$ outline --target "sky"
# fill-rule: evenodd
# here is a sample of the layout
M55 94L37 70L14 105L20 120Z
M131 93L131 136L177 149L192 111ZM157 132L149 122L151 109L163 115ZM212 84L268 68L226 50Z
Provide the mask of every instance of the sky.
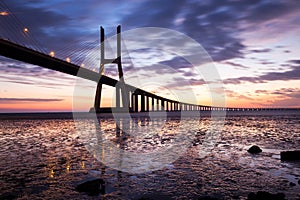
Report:
M216 0L212 1L182 0L149 0L111 1L93 0L81 1L59 0L46 1L42 0L25 0L21 2L16 0L5 0L0 2L0 33L1 37L40 51L47 54L53 51L56 57L63 59L70 58L71 62L88 65L91 70L99 70L99 59L92 54L98 54L99 44L99 26L104 26L108 38L115 33L116 26L120 24L124 32L134 33L124 38L122 52L126 52L123 59L124 78L126 82L162 96L178 100L176 92L180 91L181 96L186 97L184 93L191 89L195 99L192 103L207 105L212 103L213 92L207 87L208 83L203 74L196 70L198 66L203 71L215 68L225 91L226 103L227 107L300 107L300 36L300 5L297 1L263 0ZM95 83L79 80L75 77L6 58L0 56L0 112L40 112L63 111L87 111L93 104L93 96L95 92ZM180 39L172 38L167 31L159 33L154 30L169 30L181 34L199 44L201 48L210 58L196 67L169 51L164 47L175 45L180 52L191 44ZM108 106L113 105L114 89L104 86L101 106ZM80 96L75 88L84 85L85 93L79 98L88 100L77 107L73 106L74 96ZM115 65L108 65L105 69L106 75L116 78L117 70ZM108 54L114 54L114 48L112 43L107 50ZM152 31L143 33L148 27L156 27ZM159 44L153 43L153 38L159 38ZM181 98L188 103L189 98ZM192 56L194 50L190 50L191 55L184 56ZM143 41L136 41L144 36ZM132 30L142 30L136 33Z

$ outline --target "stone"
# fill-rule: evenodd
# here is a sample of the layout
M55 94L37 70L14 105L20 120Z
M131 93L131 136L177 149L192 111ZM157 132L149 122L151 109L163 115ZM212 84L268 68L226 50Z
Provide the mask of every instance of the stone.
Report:
M291 187L296 186L296 184L292 182L289 183L289 184Z
M268 192L263 191L259 191L256 193L252 192L248 194L248 198L246 199L251 200L285 200L285 194L282 193L272 194Z
M88 179L83 181L78 184L75 189L79 192L84 192L91 196L93 196L97 195L101 193L101 194L105 194L105 181L103 179L97 178L90 178Z
M261 152L262 152L261 148L255 145L254 145L250 147L247 151L252 154L257 154Z
M282 193L272 194L268 192L263 191L259 191L256 193L252 193L254 192L249 193L248 196L247 200L285 200L285 194Z
M15 194L7 193L3 193L5 194L0 195L0 199L11 200L17 199L19 197Z
M285 161L289 161L300 160L300 150L297 150L293 151L284 151L280 153L281 160Z

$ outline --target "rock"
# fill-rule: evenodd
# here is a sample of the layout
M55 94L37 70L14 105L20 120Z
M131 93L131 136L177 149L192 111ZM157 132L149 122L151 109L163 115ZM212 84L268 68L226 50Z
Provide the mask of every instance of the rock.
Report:
M268 192L262 191L257 191L259 192L255 193L252 192L248 194L248 198L246 199L251 200L285 200L285 195L282 193L272 194Z
M293 151L284 151L280 153L281 160L287 161L290 160L288 161L296 160L300 160L300 150L297 150Z
M84 192L91 196L97 195L101 193L102 194L106 193L105 192L105 181L103 179L95 178L90 178L88 179L83 181L76 186L76 191L80 192Z
M292 182L289 183L289 184L291 187L296 186L296 184Z
M247 151L252 154L257 154L261 152L262 152L261 148L255 145L254 145L247 150Z
M15 194L5 193L1 195L0 194L0 199L2 199L5 200L3 199L8 200L13 200L18 198L18 195Z

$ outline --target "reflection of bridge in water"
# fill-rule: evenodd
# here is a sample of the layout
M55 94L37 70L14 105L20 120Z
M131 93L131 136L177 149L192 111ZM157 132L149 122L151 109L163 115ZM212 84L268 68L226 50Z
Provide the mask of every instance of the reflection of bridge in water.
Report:
M273 110L288 110L285 108L234 108L210 106L200 105L182 102L162 97L131 85L125 83L123 73L121 59L121 34L120 26L117 27L117 58L111 59L105 59L105 43L104 30L101 26L101 54L100 69L98 73L70 62L70 60L64 60L46 54L8 40L0 38L0 55L27 63L75 76L92 81L97 82L97 88L94 105L91 111L100 112L111 112L112 110L118 112L138 112L161 111L240 111ZM114 87L116 91L115 108L100 108L102 89L102 84ZM105 64L117 64L118 68L119 81L103 74Z

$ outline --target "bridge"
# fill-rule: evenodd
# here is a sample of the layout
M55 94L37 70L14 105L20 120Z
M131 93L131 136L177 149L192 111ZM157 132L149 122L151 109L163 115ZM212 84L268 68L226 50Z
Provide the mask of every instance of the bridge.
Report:
M96 72L65 60L60 59L48 54L43 53L2 38L0 38L0 55L6 57L42 67L85 79L96 82L97 86L94 104L90 111L99 113L104 112L110 112L114 109L119 112L138 112L161 111L168 111L166 112L175 111L244 111L267 110L283 110L287 108L239 108L219 107L193 104L174 100L162 97L131 85L125 83L121 59L121 28L120 24L117 28L117 58L109 59L105 59L105 36L103 27L100 28L101 36L101 41L100 45L101 55L100 68L99 72ZM102 89L102 85L114 86L116 91L115 108L100 108ZM105 64L117 64L118 70L119 80L111 78L103 74ZM150 102L151 104L151 111L150 108ZM121 98L122 100L122 106L121 103Z
M65 60L59 58L54 55L54 52L47 53L40 48L37 50L32 47L39 46L38 42L32 40L32 45L29 46L16 40L13 41L9 39L7 35L0 35L0 55L9 58L60 72L92 81L97 82L97 87L95 93L95 99L90 112L95 112L99 113L104 112L112 112L112 110L120 112L139 112L162 111L170 112L175 111L244 111L267 110L285 110L285 108L238 108L220 107L204 105L200 105L177 101L173 99L169 99L146 91L142 89L129 84L125 83L122 66L121 49L121 28L120 24L117 28L117 58L105 58L105 36L103 27L100 28L100 53L101 51L100 68L98 71L94 71L79 65L78 63L71 62L69 57ZM12 14L11 18L6 21L1 21L3 26L12 31L11 34L16 34L15 38L20 38L20 29L22 29L23 34L28 40L29 29L25 26ZM116 107L112 108L100 108L102 92L102 85L106 85L114 87L116 91L115 103ZM119 80L114 79L103 74L105 64L116 64L118 69ZM10 13L6 12L2 12L1 16L10 17ZM3 2L0 5L5 10L10 10ZM14 27L18 25L18 28Z
M77 76L97 83L97 88L93 110L97 112L109 112L109 109L100 109L102 84L114 87L116 88L116 109L133 112L150 112L150 98L151 100L151 111L169 111L192 110L224 110L229 108L206 106L187 103L177 101L165 98L136 87L125 83L123 73L121 59L121 27L117 26L117 53L118 57L114 59L105 59L104 44L105 37L103 27L101 27L101 56L100 71L96 72L82 67L64 60L59 59L47 54L42 53L37 51L2 38L0 38L0 55L27 63L53 70L68 74L73 76ZM118 64L119 80L114 79L102 74L105 64L114 64ZM121 97L123 105L121 107ZM140 95L140 103L138 100Z

